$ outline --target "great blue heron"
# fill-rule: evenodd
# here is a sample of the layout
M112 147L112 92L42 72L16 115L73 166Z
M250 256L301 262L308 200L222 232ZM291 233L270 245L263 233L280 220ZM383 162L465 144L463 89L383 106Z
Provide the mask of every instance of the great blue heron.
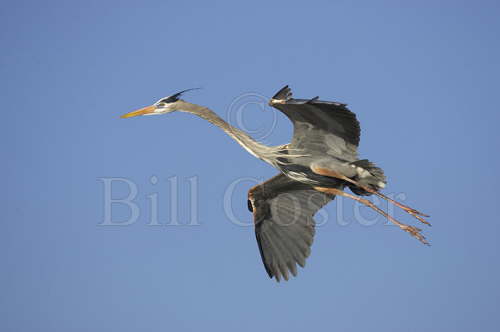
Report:
M317 97L310 99L294 99L287 85L270 99L269 104L283 113L292 121L294 128L293 137L291 143L279 146L266 146L256 141L240 129L233 127L208 108L187 102L179 98L183 93L192 89L185 90L159 100L152 105L123 115L122 118L144 115L164 114L179 111L190 113L200 117L219 127L251 154L278 169L280 173L272 178L250 189L248 193L248 208L253 213L256 237L262 260L269 277L280 281L281 277L288 280L290 271L296 277L297 271L296 263L304 267L305 259L309 256L315 230L313 216L319 209L339 195L351 198L375 210L423 243L429 244L418 228L401 223L366 199L359 197L374 194L401 208L421 222L430 225L422 216L429 217L424 214L391 199L379 192L386 186L386 179L382 170L366 159L358 159L357 149L360 137L360 125L355 115L343 103L322 101ZM343 191L345 186L349 188L356 196Z

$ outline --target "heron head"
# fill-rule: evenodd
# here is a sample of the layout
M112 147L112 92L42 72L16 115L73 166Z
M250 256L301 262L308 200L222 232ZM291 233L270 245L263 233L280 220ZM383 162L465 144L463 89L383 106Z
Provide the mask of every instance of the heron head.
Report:
M176 106L179 106L178 101L180 100L179 97L184 93L191 90L200 89L198 88L192 88L194 89L189 89L181 91L172 95L162 98L152 105L130 112L125 114L120 117L123 118L127 118L142 115L156 115L169 113L173 112L177 110Z
M143 115L157 115L169 113L176 111L175 107L176 101L172 102L167 101L168 97L166 97L159 100L155 103L151 105L125 114L120 117L122 118L126 118L138 116Z

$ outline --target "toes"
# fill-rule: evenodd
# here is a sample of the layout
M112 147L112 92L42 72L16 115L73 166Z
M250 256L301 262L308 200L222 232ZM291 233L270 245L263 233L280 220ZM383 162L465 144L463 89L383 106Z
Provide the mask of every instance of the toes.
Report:
M405 208L404 210L411 215L417 219L421 222L429 226L432 226L429 222L422 218L421 216L428 217L430 217L414 209L410 208Z
M416 210L411 208L407 208L409 209L406 209L408 213L409 213L413 215L417 215L429 218L430 216Z
M432 226L429 222L422 218L414 214L410 214L413 216L421 222L429 226Z
M421 232L421 229L418 228L413 226L406 226L401 228L406 231L412 235L414 237L424 244L430 246L429 242L426 239L420 232Z

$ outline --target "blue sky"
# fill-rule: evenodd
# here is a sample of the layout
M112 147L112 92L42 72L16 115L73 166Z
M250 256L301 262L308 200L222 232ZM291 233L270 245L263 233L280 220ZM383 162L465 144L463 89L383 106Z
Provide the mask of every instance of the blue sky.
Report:
M328 329L342 331L498 331L500 286L497 197L499 182L498 89L500 81L499 6L493 1L422 1L417 4L397 1L250 2L89 1L5 2L0 13L0 65L3 112L0 134L4 190L0 192L2 205L0 326L1 331L187 331L215 329L232 331ZM433 245L429 249L380 218L371 226L356 221L357 208L347 200L326 206L327 220L318 227L311 257L297 278L280 284L266 278L251 227L238 225L228 216L227 197L235 218L245 224L252 220L246 206L247 188L276 174L274 169L251 156L214 127L185 113L120 120L118 116L183 88L204 87L187 95L186 100L208 106L224 117L236 115L235 121L271 145L288 142L292 125L280 114L255 102L269 97L287 83L298 97L314 97L347 102L362 124L361 155L383 167L390 181L386 193L405 194L405 202L432 215L433 228L423 228ZM128 226L103 226L105 189L102 178L126 178L138 187L136 202L141 215ZM151 226L150 201L155 194L159 201L158 226ZM126 220L130 211L122 204L113 205L114 220ZM129 192L126 184L115 182L113 197L122 198ZM178 226L168 225L177 206ZM362 208L363 219L372 220L376 215ZM397 211L396 216L407 223L414 220ZM234 100L242 101L244 108L235 107Z

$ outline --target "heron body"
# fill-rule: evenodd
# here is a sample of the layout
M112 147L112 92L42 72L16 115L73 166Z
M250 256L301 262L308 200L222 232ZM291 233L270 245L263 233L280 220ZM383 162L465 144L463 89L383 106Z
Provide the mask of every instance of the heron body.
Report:
M387 197L379 191L386 186L386 178L382 170L366 159L359 159L357 150L360 138L360 126L355 114L348 109L346 104L321 100L317 97L310 99L294 99L289 88L285 86L272 97L269 104L283 113L292 121L294 128L293 137L289 144L277 146L268 146L256 141L243 131L230 125L209 108L184 101L179 98L186 90L161 99L152 105L126 114L121 117L126 118L141 115L157 115L179 111L194 114L206 120L220 128L252 155L268 163L280 171L275 177L250 189L248 195L248 208L253 213L256 237L262 260L269 277L274 277L278 282L282 278L288 280L290 272L294 277L297 273L296 264L304 267L306 259L309 255L315 231L313 215L337 195L349 197L375 210L425 244L429 244L418 228L401 223L366 199L359 197L374 194L394 204L424 223L431 225L422 218L423 214ZM347 186L354 194L343 191Z

